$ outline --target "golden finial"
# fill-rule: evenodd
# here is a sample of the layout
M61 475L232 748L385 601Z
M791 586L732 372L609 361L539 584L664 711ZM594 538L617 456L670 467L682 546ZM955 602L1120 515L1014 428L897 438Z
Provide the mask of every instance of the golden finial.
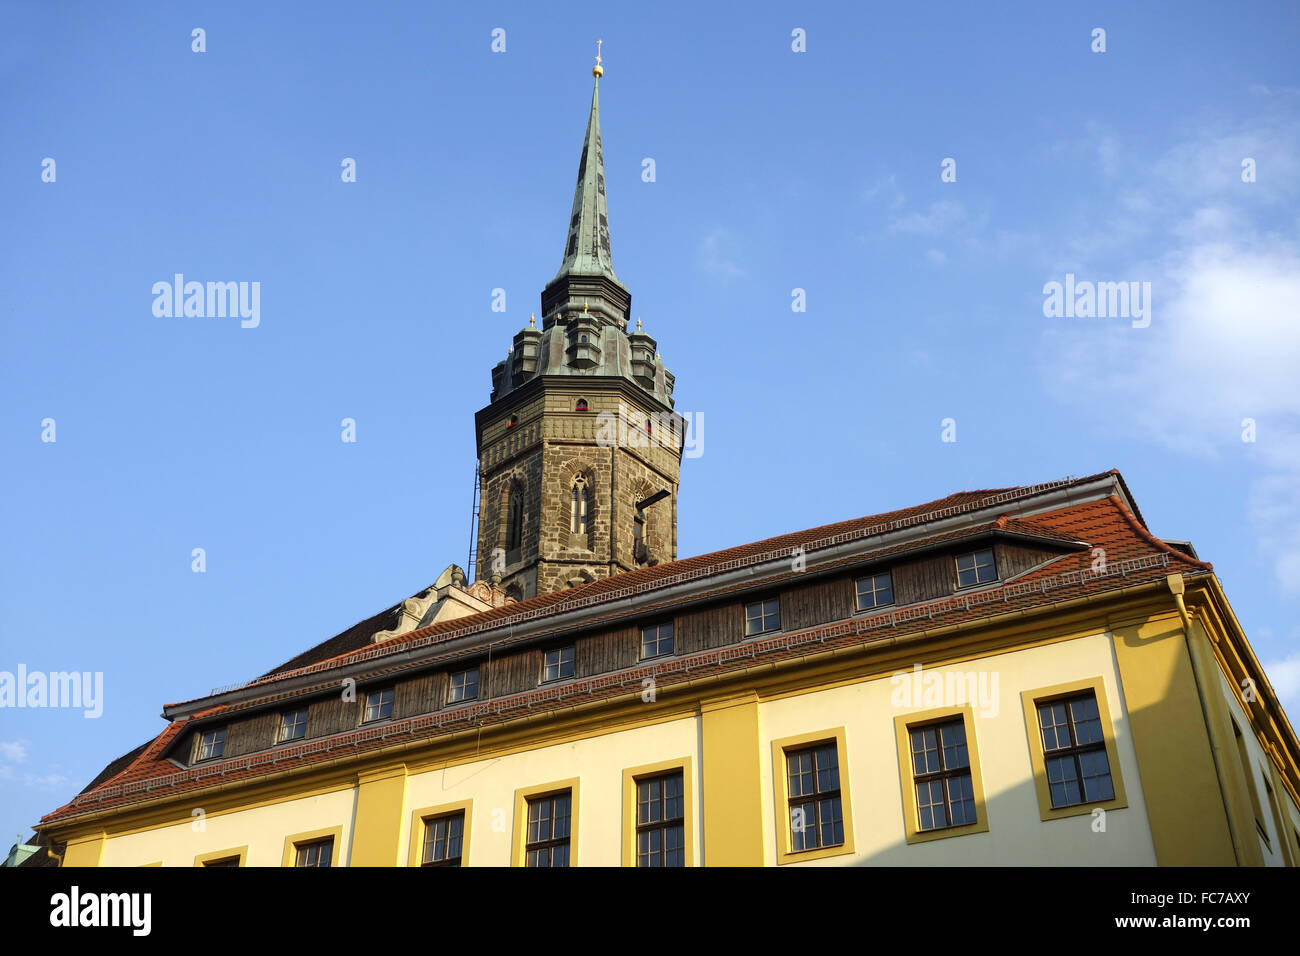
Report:
M637 316L636 325L637 332L642 332L642 322L639 316L638 318Z
M596 63L593 69L593 76L598 79L602 76L604 71L602 66L601 47L603 40L598 39L598 51L596 57Z
M585 299L584 302L584 310L583 314L585 315L588 314L588 303Z
M529 323L529 327L531 328L535 327L535 314L530 314Z

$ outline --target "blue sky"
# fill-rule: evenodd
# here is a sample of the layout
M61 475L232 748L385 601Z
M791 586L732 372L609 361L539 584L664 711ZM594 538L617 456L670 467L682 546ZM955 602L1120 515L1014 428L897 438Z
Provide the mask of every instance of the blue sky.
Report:
M24 2L0 10L0 208L5 209L0 311L0 670L104 672L104 711L0 710L0 823L16 834L68 799L110 760L157 733L160 707L257 674L424 587L467 552L474 456L473 412L487 403L490 374L559 265L589 97L595 38L603 38L602 119L614 263L677 382L678 408L705 416L705 454L682 467L680 556L937 498L954 490L1024 484L1119 467L1156 535L1191 540L1215 569L1292 715L1300 713L1300 325L1300 65L1300 14L1292 3L1009 4L896 5L746 4L743 15L696 4L602 5L582 14L527 5L314 4L295 13L254 3L164 5ZM1151 322L1043 316L1043 285L1069 273L1083 280L1151 282ZM154 316L152 286L180 272L195 280L260 282L260 322ZM206 549L207 572L191 572L191 549ZM341 419L356 420L357 442L340 441ZM356 159L357 182L340 181L343 158ZM193 28L206 30L206 53L191 51ZM794 288L806 290L807 312L791 312ZM492 29L505 29L506 52L491 52ZM956 182L940 181L943 159L956 160ZM491 311L494 288L506 289L506 313ZM941 441L942 419L956 420L956 442ZM791 50L794 29L806 30L806 53ZM1256 181L1242 182L1243 159L1255 159ZM1106 30L1105 53L1090 50L1097 27Z

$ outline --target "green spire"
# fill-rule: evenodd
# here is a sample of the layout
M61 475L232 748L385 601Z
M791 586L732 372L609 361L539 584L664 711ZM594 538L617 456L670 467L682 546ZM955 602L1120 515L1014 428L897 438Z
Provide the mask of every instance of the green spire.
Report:
M612 264L600 129L598 91L599 75L595 82L588 123L581 156L564 257L555 279L568 275L604 276L619 282Z

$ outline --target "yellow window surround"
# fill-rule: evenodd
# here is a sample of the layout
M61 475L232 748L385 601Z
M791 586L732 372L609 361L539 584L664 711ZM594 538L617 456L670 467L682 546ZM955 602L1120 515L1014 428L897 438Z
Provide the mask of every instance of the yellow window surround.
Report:
M528 800L553 795L568 791L571 797L569 847L569 867L579 866L579 777L516 790L511 859L511 866L525 866L528 813Z
M1117 749L1114 727L1110 712L1104 679L1099 676L1091 678L1025 691L1021 694L1036 795L1042 820L1046 821L1094 813L1098 809L1109 811L1128 807ZM1097 705L1114 794L1111 800L1086 802L1073 806L1056 808L1052 805L1037 705L1081 694L1091 690Z
M239 867L246 867L248 845L231 848L218 851L196 855L194 859L194 867L207 866L215 862L231 858L237 858Z
M460 801L422 808L413 811L411 815L409 848L407 865L411 867L420 867L423 863L423 853L427 823L437 818L463 813L461 857L461 866L469 866L471 822L473 799L467 799Z
M295 867L298 846L326 839L332 837L332 852L330 866L337 867L340 859L343 827L339 825L331 828L324 828L290 835L285 838L282 857L282 867Z
M778 865L801 862L851 854L855 853L853 821L845 727L841 727L776 739L771 742L772 754L772 771L776 833L776 856ZM792 849L793 845L786 757L787 752L833 743L836 749L844 839L842 844L797 851Z
M695 832L697 824L694 805L695 786L692 759L689 755L680 758L624 769L623 774L623 789L622 842L621 866L636 867L637 779L666 774L675 771L681 771L683 779L683 821L685 866L697 866L695 851Z
M975 726L973 708L968 705L912 712L895 717L896 741L904 817L906 843L915 844L989 831L989 826ZM915 774L910 739L910 731L928 725L950 721L961 717L964 728L976 818L974 823L925 830L921 829L916 795Z

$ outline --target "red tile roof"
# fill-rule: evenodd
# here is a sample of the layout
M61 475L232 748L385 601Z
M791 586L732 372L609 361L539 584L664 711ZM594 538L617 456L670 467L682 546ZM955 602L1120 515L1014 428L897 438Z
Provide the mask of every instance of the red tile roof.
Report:
M675 577L706 576L711 568L731 564L742 566L753 559L781 555L799 547L821 547L816 542L838 537L863 537L996 504L999 499L1015 500L1069 485L1083 485L1119 472L1111 471L1086 477L1034 485L958 492L927 503L776 536L726 549L613 575L580 586L544 594L472 615L423 627L384 641L395 650L424 637L464 632L472 627L486 630L512 619L526 619L556 605L577 606L672 582ZM373 653L372 635L388 626L367 627L372 621L384 619L395 607L319 645L249 684L286 676L289 670L323 664L342 665Z
M689 666L689 679L753 664L758 654L766 661L807 653L803 640L815 637L820 647L863 642L863 635L887 627L891 636L924 628L934 620L946 624L1158 580L1176 570L1204 574L1213 568L1157 540L1117 496L1113 495L1022 518L1006 513L990 523L924 538L926 544L992 529L1065 543L1086 542L1088 549L1064 550L1059 557L1009 582L916 605L830 623L791 634L713 649L683 660L651 665L662 688L673 684L675 668ZM221 782L256 777L295 758L306 764L377 748L402 732L396 725L343 735L337 746L327 737L276 750L274 762L257 753L177 773L177 767L160 756L189 722L174 721L121 771L103 779L68 804L42 818L43 824L105 807L129 804L140 794L182 792L202 787L216 773ZM521 608L547 608L579 595L609 593L628 583L673 575L685 568L707 568L734 558L791 549L815 540L988 499L1014 489L961 493L925 505L781 536L727 550L615 576L568 591L545 595L474 616L487 621L504 618ZM518 695L520 707L536 712L539 704L554 698L568 708L581 701L625 692L628 679L639 689L641 668ZM408 732L432 735L466 726L499 722L513 717L513 699L479 701L473 706L407 719ZM394 644L463 626L467 618L403 634ZM1096 548L1103 548L1108 572L1095 574ZM228 710L217 705L193 715L196 719ZM335 665L345 664L355 651L334 657ZM912 544L882 548L879 554L917 546Z

